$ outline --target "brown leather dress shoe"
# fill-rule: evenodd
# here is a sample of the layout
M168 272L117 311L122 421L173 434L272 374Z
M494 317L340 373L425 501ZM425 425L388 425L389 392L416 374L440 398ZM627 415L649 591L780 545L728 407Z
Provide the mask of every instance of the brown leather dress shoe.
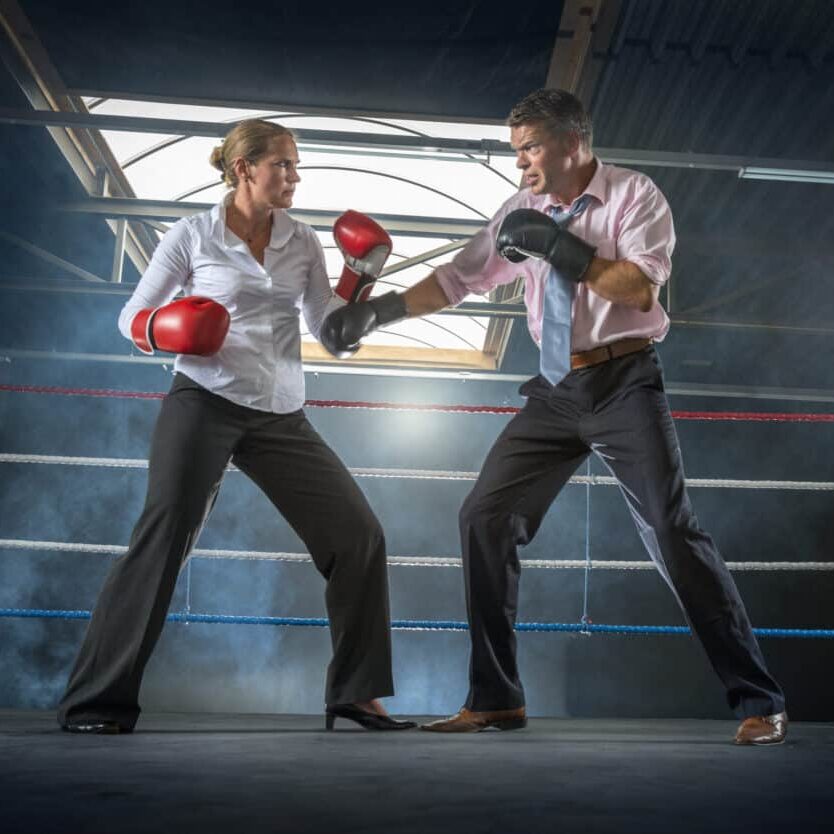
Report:
M783 743L787 734L788 717L786 711L771 715L747 717L739 726L734 739L735 744L742 745L770 745Z
M422 730L445 733L460 733L477 732L490 728L495 728L501 730L510 730L524 728L527 722L525 708L521 707L516 709L478 712L463 708L456 714L448 718L435 721L419 726Z

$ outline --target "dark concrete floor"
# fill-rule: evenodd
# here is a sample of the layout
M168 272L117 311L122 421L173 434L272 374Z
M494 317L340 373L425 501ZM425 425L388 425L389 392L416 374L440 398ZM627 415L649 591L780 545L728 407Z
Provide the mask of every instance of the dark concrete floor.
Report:
M533 720L525 731L445 737L423 732L371 733L342 722L342 730L326 734L319 716L144 715L134 735L82 737L59 732L51 713L0 710L0 830L3 834L95 832L189 832L239 834L262 832L376 832L388 834L493 832L497 834L549 832L664 832L751 832L756 834L834 832L834 724L792 724L787 743L775 748L737 748L730 743L734 722L686 720Z

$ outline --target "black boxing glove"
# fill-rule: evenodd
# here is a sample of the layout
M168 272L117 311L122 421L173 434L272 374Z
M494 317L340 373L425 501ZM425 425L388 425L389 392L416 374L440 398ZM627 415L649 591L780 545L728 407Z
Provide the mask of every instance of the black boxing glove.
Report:
M361 339L380 327L406 318L408 314L403 294L392 291L364 302L357 302L340 307L330 314L323 322L319 338L324 347L335 357L342 358L353 355L361 345Z
M516 263L523 261L529 257L546 260L563 276L578 283L582 281L597 249L565 229L542 212L532 209L516 209L506 216L499 229L496 241L497 251L506 259Z

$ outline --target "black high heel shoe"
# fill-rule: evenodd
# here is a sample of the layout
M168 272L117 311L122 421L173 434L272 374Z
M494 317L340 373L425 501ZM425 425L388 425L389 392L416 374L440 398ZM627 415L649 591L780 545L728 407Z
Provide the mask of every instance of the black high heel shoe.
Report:
M325 719L326 730L333 730L336 716L350 720L369 730L403 730L412 729L417 726L415 722L395 719L387 715L367 711L351 704L326 706Z

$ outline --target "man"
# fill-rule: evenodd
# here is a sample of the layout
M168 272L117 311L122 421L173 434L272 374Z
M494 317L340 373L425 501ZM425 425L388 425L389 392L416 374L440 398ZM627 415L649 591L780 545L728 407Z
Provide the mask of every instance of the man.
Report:
M470 292L484 293L523 274L530 333L542 349L540 373L519 389L529 400L496 441L459 516L472 647L469 694L464 707L454 716L422 727L435 732L471 732L487 728L514 729L526 725L524 694L517 669L515 629L519 568L516 547L530 542L549 506L581 462L593 451L616 477L644 545L678 601L726 689L729 705L742 720L734 740L740 744L772 744L784 741L787 725L783 692L767 670L734 582L711 538L699 528L688 498L676 433L663 387L662 368L652 343L664 339L670 322L658 301L659 290L669 277L675 237L670 209L660 190L644 174L603 164L591 151L592 124L580 101L566 91L545 89L531 93L514 107L507 122L525 185L453 259L402 295L393 293L337 311L324 322L321 341L337 356L355 352L363 336L380 326L407 316L425 315L461 301Z

